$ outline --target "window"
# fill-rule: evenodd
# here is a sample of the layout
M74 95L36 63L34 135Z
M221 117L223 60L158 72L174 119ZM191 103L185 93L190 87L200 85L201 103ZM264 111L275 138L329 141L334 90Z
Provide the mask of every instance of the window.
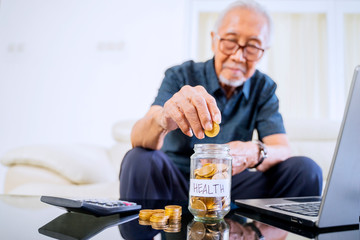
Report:
M355 66L360 64L360 2L351 0L323 0L313 1L294 0L290 1L260 1L270 12L274 24L273 39L271 47L264 56L258 68L265 72L277 82L278 86L277 94L280 100L280 109L285 118L341 120L350 84ZM191 22L196 24L192 25L190 36L191 40L190 47L190 57L199 61L203 61L212 57L210 32L220 11L232 1L215 1L191 0Z

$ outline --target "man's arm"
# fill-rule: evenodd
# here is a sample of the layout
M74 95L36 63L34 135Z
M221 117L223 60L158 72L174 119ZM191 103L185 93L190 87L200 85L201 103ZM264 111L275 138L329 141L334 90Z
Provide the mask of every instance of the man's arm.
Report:
M160 106L153 105L144 117L136 122L132 129L131 136L131 142L133 147L140 147L157 150L161 148L163 144L164 137L165 137L168 131L161 126L161 113L164 109Z
M291 152L288 139L286 134L273 134L263 138L262 141L265 145L267 149L267 157L257 168L258 172L259 171L265 172L273 166L285 160L291 156ZM234 141L229 143L230 147L230 153L233 158L233 175L241 172L245 169L257 165L260 156L258 144L251 141L245 142L238 141ZM246 157L246 161L243 161L244 157Z
M214 98L206 92L205 88L201 86L192 87L187 85L180 89L180 91L174 94L169 100L165 102L164 107L154 105L150 109L148 113L134 125L131 135L132 146L153 149L159 149L162 147L164 139L167 133L178 128L186 135L190 137L195 136L200 139L204 138L204 130L212 130L212 122L214 121L220 124L221 118L221 113L217 106Z
M270 135L263 138L262 141L265 145L267 149L268 153L267 152L268 157L264 160L264 162L257 167L257 170L264 172L273 166L285 160L291 156L291 149L289 143L289 141L286 134L273 134L275 135Z

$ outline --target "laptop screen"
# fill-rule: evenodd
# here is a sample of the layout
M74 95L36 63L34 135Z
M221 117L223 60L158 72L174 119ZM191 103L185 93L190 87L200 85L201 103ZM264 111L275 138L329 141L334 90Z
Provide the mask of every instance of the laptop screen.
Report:
M340 130L337 143L334 154L334 158L331 165L327 181L327 185L324 192L324 198L320 210L318 226L322 227L353 224L359 221L359 204L360 196L359 192L360 180L360 156L359 152L360 148L360 75L360 65L355 70L346 105L343 119Z

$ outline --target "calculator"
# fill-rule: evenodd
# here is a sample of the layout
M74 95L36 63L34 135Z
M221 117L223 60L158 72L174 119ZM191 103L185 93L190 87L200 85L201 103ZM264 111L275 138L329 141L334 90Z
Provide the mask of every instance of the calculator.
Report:
M141 206L134 202L132 202L121 200L99 199L101 198L86 199L64 198L52 196L41 196L40 200L45 203L55 206L59 207L64 208L70 212L78 212L96 215L99 216L105 216L124 212L135 211L141 209Z

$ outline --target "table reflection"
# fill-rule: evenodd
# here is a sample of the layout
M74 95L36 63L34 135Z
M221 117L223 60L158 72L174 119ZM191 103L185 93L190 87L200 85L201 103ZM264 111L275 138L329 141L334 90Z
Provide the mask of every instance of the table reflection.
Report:
M187 239L190 240L198 240L202 239L206 240L225 239L229 239L229 225L223 220L211 222L201 222L193 220L188 224L187 229Z
M118 214L102 217L97 217L89 214L68 212L60 215L38 229L38 232L49 237L60 239L89 239L106 229L113 226L117 227L122 238L133 240L152 240L156 235L160 234L162 240L178 240L182 240L186 239L190 240L217 240L228 239L233 240L240 239L244 240L255 239L280 240L287 239L289 232L312 238L318 237L319 234L330 239L359 239L359 230L346 230L334 232L318 233L308 232L303 229L298 229L293 226L290 228L280 227L289 225L277 225L273 222L268 222L263 219L256 216L245 215L237 210L232 210L225 217L225 219L213 222L203 222L195 221L192 214L187 210L187 203L182 202L166 201L140 201L136 203L143 205L143 209L158 209L171 204L181 205L183 210L179 228L174 232L162 230L157 230L148 225L139 224L138 215L138 211ZM293 239L305 239L301 237Z

